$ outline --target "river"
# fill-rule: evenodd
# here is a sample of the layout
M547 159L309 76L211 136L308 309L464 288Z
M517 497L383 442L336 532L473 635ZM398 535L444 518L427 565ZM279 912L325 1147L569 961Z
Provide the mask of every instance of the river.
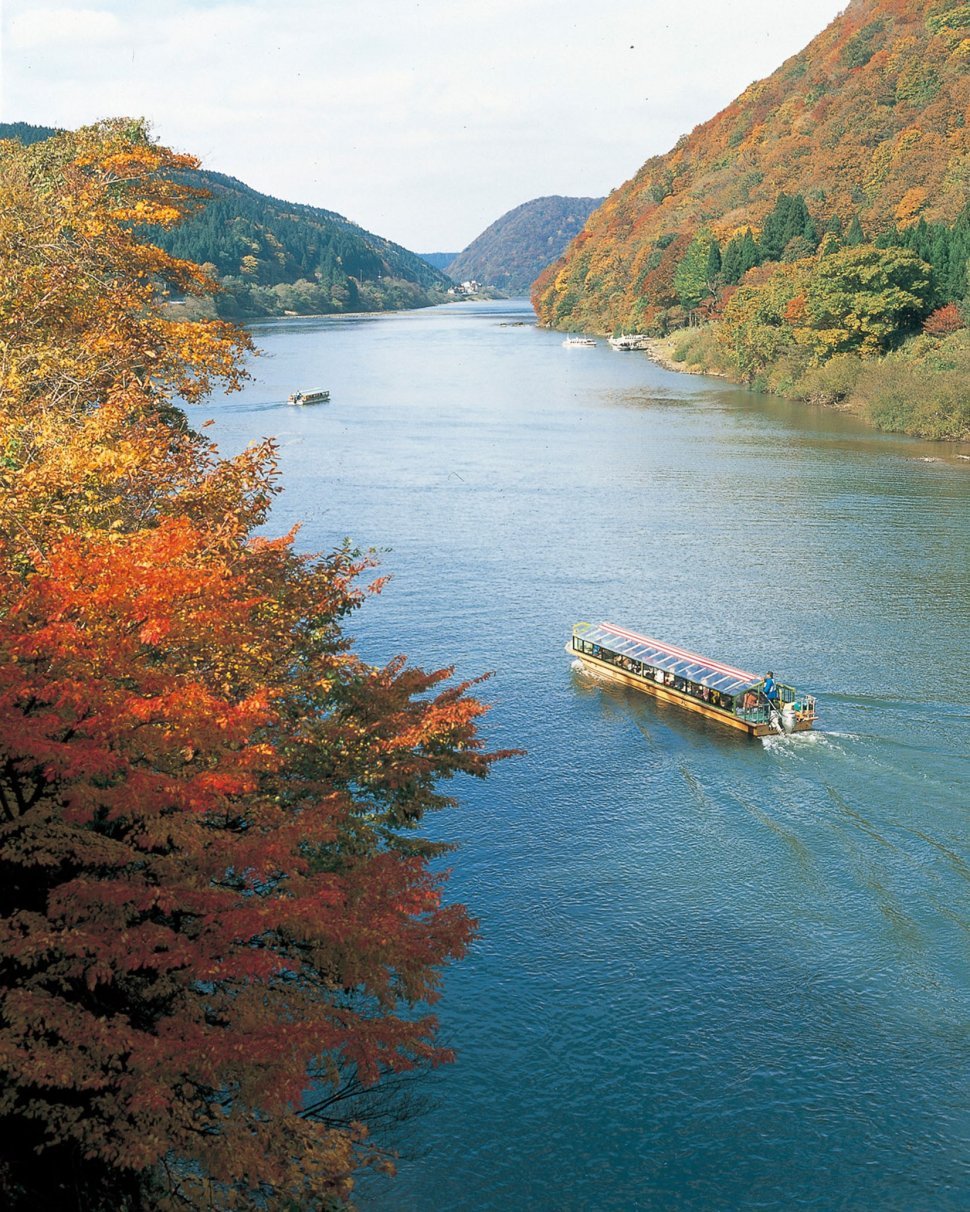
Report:
M365 657L378 663L401 651L425 667L456 663L460 676L495 671L482 694L494 707L483 726L490 747L525 747L486 782L461 784L461 807L428 823L434 835L456 841L449 895L470 905L482 931L471 955L448 973L438 1013L458 1060L427 1081L433 1107L406 1127L398 1178L365 1181L358 1194L363 1212L599 1212L762 1209L955 1210L970 1207L970 1050L968 1046L967 627L970 603L970 464L957 448L872 433L854 419L661 369L641 354L562 347L562 335L536 329L525 302L490 302L373 317L293 319L254 326L262 356L242 393L189 410L229 453L266 434L278 437L285 490L273 511L275 532L301 521L300 545L322 551L344 538L381 549L391 584L351 623ZM563 649L575 620L613 621L816 692L822 720L816 733L755 742L576 670ZM298 410L281 403L294 388L329 387L332 404Z

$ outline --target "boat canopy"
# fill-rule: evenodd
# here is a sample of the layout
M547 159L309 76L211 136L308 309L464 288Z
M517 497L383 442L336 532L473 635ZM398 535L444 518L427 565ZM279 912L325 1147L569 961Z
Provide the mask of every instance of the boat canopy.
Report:
M701 656L683 649L608 623L604 622L599 624L583 623L577 624L572 631L576 639L602 648L689 681L715 689L722 693L734 695L758 685L762 680L760 676Z

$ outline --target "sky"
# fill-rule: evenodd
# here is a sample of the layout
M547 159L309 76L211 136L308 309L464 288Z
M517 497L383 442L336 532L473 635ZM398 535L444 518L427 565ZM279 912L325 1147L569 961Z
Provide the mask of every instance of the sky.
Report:
M0 119L71 128L115 115L146 117L159 140L278 198L326 207L417 252L459 251L506 210L543 195L602 196L629 179L649 156L667 151L680 136L715 114L755 79L764 77L806 44L844 8L847 0L688 0L212 0L0 0Z

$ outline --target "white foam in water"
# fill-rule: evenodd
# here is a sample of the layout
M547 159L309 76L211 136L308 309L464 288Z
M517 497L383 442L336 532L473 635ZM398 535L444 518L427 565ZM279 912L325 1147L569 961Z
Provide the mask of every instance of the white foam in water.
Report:
M589 680L600 682L616 686L618 682L607 671L589 666L577 658L571 664L572 669Z
M765 749L777 753L782 756L793 757L797 755L798 751L806 746L818 746L844 753L844 747L836 742L839 740L855 740L859 739L855 734L836 732L806 731L789 735L773 734L760 738Z

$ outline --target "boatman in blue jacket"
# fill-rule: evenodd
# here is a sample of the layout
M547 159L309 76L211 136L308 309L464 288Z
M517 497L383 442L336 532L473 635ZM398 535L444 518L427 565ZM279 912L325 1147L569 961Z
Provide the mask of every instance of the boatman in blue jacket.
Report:
M777 707L778 695L778 691L773 678L773 672L769 670L765 677L763 687L765 696L769 704L773 707Z

